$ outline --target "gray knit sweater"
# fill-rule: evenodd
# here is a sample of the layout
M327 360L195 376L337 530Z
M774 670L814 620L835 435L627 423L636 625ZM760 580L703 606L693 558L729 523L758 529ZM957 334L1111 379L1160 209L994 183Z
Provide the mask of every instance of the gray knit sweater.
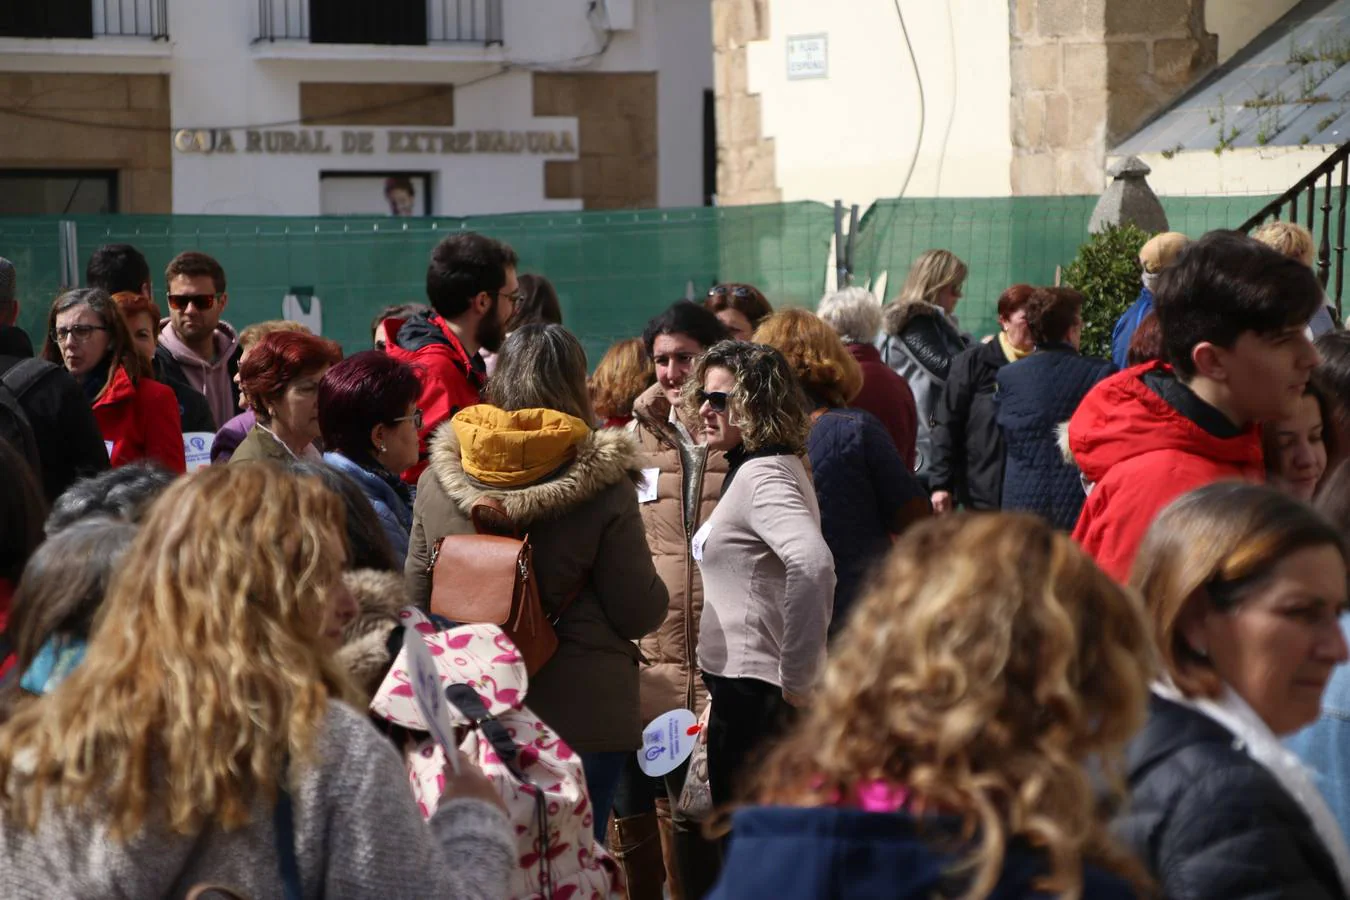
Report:
M332 701L319 742L320 764L299 774L299 786L293 790L297 857L305 896L330 898L505 898L509 871L515 860L515 845L504 813L477 799L444 802L427 827L413 799L405 770L394 748L358 711ZM179 836L153 820L130 842L111 841L103 824L89 816L58 812L43 819L36 835L6 822L0 826L0 896L10 900L66 898L137 898L181 897L196 882L220 882L255 900L282 896L271 811L259 805L251 825L226 833L212 826L195 837Z

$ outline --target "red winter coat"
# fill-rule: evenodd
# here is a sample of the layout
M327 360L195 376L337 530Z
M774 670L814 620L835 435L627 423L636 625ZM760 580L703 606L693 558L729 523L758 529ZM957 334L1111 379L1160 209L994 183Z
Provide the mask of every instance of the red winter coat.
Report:
M435 429L462 409L482 402L482 391L486 382L486 372L481 358L475 355L471 359L458 338L441 317L433 312L404 319L388 319L383 322L387 337L386 352L392 357L413 367L423 387L418 405L423 412L424 425L419 435L419 462L401 475L406 484L415 485L428 463L427 441Z
M1069 446L1084 477L1093 486L1072 535L1106 572L1122 584L1128 581L1137 550L1157 514L1176 497L1209 483L1237 479L1259 482L1265 480L1259 426L1251 425L1236 438L1216 438L1180 413L1142 381L1143 374L1163 364L1151 363L1122 371L1100 382L1086 396L1069 422Z
M186 471L185 453L177 398L171 388L146 377L133 384L125 369L118 366L112 380L93 403L93 412L105 442L109 447L111 466L116 467L143 459L150 459L179 474Z

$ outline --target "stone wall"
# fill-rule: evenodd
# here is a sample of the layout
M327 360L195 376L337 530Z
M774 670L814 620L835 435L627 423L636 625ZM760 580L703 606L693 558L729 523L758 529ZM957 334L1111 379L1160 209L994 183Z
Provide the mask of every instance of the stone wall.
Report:
M172 208L171 138L168 75L22 73L0 72L0 168L118 170L119 211L126 213L170 213ZM32 118L2 111L12 107L33 112ZM91 128L91 124L109 127Z
M731 205L780 202L781 194L776 178L774 141L762 137L760 96L749 93L747 73L747 43L769 38L769 0L712 0L717 148L717 196L719 205Z
M552 199L582 198L585 209L651 208L658 206L657 73L534 73L533 78L533 113L537 116L572 116L578 119L579 160L571 161L550 160L545 163L545 198Z
M1217 39L1204 30L1204 0L1010 0L1013 147L1012 186L1014 195L1097 194L1105 187L1104 160L1107 148L1121 140L1216 65Z
M451 127L455 126L453 85L420 83L365 83L301 82L300 87L300 114L305 124L320 126L361 126L368 127L391 126Z

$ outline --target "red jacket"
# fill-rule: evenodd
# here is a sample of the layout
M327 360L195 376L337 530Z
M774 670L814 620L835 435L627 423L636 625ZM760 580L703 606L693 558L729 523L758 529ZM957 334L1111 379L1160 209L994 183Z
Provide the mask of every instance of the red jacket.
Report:
M1084 399L1069 422L1069 446L1084 477L1093 486L1072 535L1106 572L1122 584L1128 581L1136 553L1146 532L1159 512L1176 497L1212 482L1237 479L1259 482L1265 480L1259 426L1251 425L1235 438L1216 438L1178 411L1142 381L1142 376L1155 368L1166 372L1167 367L1157 362L1121 371L1097 384Z
M105 442L109 447L110 464L115 467L143 459L152 459L177 474L186 472L185 452L177 399L171 388L144 376L134 385L125 370L119 365L112 380L93 404L93 412Z
M428 313L406 319L387 319L384 323L387 336L386 352L395 359L410 364L416 371L422 387L419 405L423 413L423 428L419 435L419 462L401 475L405 482L414 486L426 466L428 457L427 442L434 430L462 409L482 402L482 391L486 383L486 373L481 358L476 354L471 358L455 334L438 314Z
M871 413L881 421L911 472L915 468L918 416L916 402L908 382L882 361L879 350L870 344L849 343L847 348L860 366L863 376L863 388L849 405Z

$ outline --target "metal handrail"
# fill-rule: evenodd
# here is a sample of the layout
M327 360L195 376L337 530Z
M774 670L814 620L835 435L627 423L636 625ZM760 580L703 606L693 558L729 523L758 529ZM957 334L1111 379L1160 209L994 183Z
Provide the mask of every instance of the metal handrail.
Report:
M1347 206L1347 188L1350 181L1350 142L1340 146L1320 164L1290 188L1243 223L1238 229L1248 233L1270 219L1281 220L1283 210L1288 207L1287 221L1299 224L1300 202L1304 207L1305 227L1314 234L1317 243L1316 270L1324 291L1329 288L1334 268L1334 300L1338 322L1343 320L1344 267L1346 246ZM1332 242L1332 210L1338 210L1335 222L1335 243ZM1322 189L1321 205L1317 204L1319 181ZM1320 228L1317 213L1318 209L1322 211ZM1338 195L1333 204L1333 193Z

